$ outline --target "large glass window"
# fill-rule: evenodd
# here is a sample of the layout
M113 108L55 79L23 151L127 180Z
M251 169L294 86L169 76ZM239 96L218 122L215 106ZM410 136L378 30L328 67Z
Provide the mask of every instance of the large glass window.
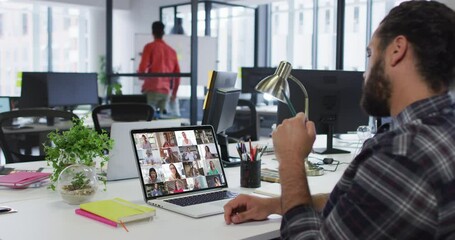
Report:
M87 47L84 45L87 40L87 18L88 20L87 12L80 9L61 7L52 7L52 18L53 26L52 30L53 38L52 47L53 71L59 71L74 72L87 71Z
M270 4L271 40L271 59L270 66L277 66L279 62L283 60L291 62L294 68L315 69L335 69L336 61L336 45L337 37L336 33L337 21L337 1L333 0L285 0L281 1L275 1ZM380 22L390 9L406 0L374 0L370 1L366 0L346 0L345 4L343 60L343 69L361 71L365 70L366 63L365 50L372 33L378 26ZM371 3L371 17L367 12L368 2ZM370 31L367 32L368 28L367 23L371 21Z
M294 68L307 69L313 69L312 55L313 35L313 16L314 18L313 9L314 7L313 0L296 0L294 3L294 29L293 54L293 62Z
M292 39L288 36L289 32L289 6L287 1L280 1L278 2L273 2L271 5L271 41L272 45L271 50L271 66L278 66L279 62L284 60L293 63L292 58L294 53L288 52L288 39ZM298 52L297 48L295 51Z
M239 71L240 67L245 66L253 66L254 62L254 9L239 6L227 5L219 3L204 2L198 4L198 36L208 36L217 38L217 66L215 70L226 71ZM166 27L167 34L171 33L174 23L174 8L176 12L176 17L181 19L184 32L187 35L191 35L191 5L184 5L172 6L163 8L161 18ZM210 10L210 29L206 30L206 5Z
M20 91L17 80L19 71L27 70L31 70L33 66L33 60L24 61L23 57L19 58L17 56L32 56L32 54L28 54L33 51L33 37L29 32L24 34L23 30L24 20L27 19L31 19L34 9L32 4L5 2L0 4L1 25L1 29L0 45L2 46L2 50L0 53L0 95L19 95ZM23 15L30 16L24 19Z
M318 17L317 29L318 27L317 42L317 60L316 69L324 69L326 70L335 69L336 37L336 29L337 21L336 23L337 15L336 17L337 8L336 1L330 0L318 0L318 7L317 11Z
M367 0L347 0L345 10L345 21L344 32L345 36L344 47L343 66L344 70L348 70L361 71L365 70L365 53L367 37Z
M271 66L277 66L280 61L288 61L293 64L293 68L316 69L335 69L336 27L336 1L328 0L288 0L271 3ZM317 29L314 29L314 24L315 14L317 14ZM318 5L317 11L315 12L314 4ZM312 41L316 35L316 42ZM293 7L289 8L290 4Z
M86 21L88 21L88 8L69 6L62 7L61 5L55 6L43 3L9 2L0 2L0 44L2 47L0 54L0 95L7 95L16 96L20 95L20 84L21 72L26 71L61 71L82 72L88 70L87 61L88 50ZM52 57L49 56L49 46L52 46ZM51 30L52 38L48 38L48 30ZM48 27L51 22L52 28ZM52 66L48 65L52 62Z

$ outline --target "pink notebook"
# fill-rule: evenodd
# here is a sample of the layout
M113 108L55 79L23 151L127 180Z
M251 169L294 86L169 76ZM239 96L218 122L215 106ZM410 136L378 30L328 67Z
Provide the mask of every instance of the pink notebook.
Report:
M89 212L82 209L76 209L75 212L77 214L100 222L111 226L117 227L118 225L116 222Z
M6 186L14 188L22 188L26 187L31 184L41 181L48 178L50 174L51 173L33 172L16 172L8 175L0 176L0 185L2 186Z

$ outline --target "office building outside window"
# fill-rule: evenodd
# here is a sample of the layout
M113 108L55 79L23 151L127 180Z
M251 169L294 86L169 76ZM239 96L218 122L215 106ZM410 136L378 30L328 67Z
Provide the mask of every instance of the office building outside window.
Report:
M245 66L253 66L254 62L254 9L240 6L233 6L220 3L210 3L211 7L210 17L210 29L206 31L206 18L205 6L206 3L198 3L198 36L206 36L217 37L218 61L216 70L223 71L240 71L240 67ZM176 6L176 17L182 19L182 25L186 35L191 35L191 6L188 4ZM174 6L163 8L161 18L167 29L169 34L174 25Z
M345 8L345 18L344 35L345 33L344 49L343 64L344 70L359 71L365 70L365 60L366 56L365 51L369 37L367 34L367 0L347 0Z
M87 37L88 8L77 7L73 6L51 5L45 3L14 2L0 2L0 44L3 48L0 52L0 95L9 96L20 96L20 86L21 72L26 71L60 71L83 72L88 70L87 65L88 46ZM50 42L48 36L48 30L51 30L52 37ZM50 46L52 46L52 58L48 55ZM50 28L48 24L52 24ZM68 25L64 23L71 23Z
M289 26L288 22L290 13L289 6L287 1L280 1L271 3L271 33L272 31L271 40L271 66L273 67L278 66L279 62L283 60L286 60L292 63L294 54L291 52L292 47L287 47L289 46L289 42L292 38L287 35L293 32L289 30ZM297 53L301 50L296 48L292 50Z
M318 25L317 40L317 60L316 69L322 69L326 70L335 69L336 37L337 39L336 30L336 21L337 1L329 0L318 0L318 20L317 27Z
M284 0L282 1L275 1L270 4L271 13L271 53L270 66L275 67L282 59L291 62L294 68L311 69L324 69L335 70L336 50L337 0ZM368 0L345 0L345 6L343 70L350 70L365 71L366 61L365 49L371 37L367 31L367 20L371 18L371 24L370 28L373 32L377 28L380 22L390 9L405 0L371 0L371 16L368 16L367 9Z

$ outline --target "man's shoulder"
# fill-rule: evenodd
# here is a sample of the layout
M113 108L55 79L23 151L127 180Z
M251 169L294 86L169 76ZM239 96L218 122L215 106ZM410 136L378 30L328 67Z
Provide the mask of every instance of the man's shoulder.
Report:
M145 48L154 48L152 47L156 46L156 42L152 41L153 42L149 42L146 44L145 45L144 49Z
M164 41L160 41L159 43L161 44L163 48L167 49L167 50L176 54L176 53L175 49L166 42Z
M455 119L428 118L424 119L420 119L411 123L400 126L384 133L378 134L374 137L366 142L363 149L369 149L376 155L386 155L390 157L402 157L410 159L413 159L413 162L419 162L429 158L442 160L443 158L450 157L451 153L446 156L441 156L441 151L446 151L443 149L455 149Z

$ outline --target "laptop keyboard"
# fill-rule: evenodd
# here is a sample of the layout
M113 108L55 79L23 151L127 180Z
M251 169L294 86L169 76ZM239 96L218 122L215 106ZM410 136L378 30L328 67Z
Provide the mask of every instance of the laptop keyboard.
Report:
M181 206L187 206L199 204L203 203L216 201L226 199L233 198L239 194L235 193L226 190L224 191L213 192L202 194L189 196L187 197L177 198L166 200L164 201L171 203Z

